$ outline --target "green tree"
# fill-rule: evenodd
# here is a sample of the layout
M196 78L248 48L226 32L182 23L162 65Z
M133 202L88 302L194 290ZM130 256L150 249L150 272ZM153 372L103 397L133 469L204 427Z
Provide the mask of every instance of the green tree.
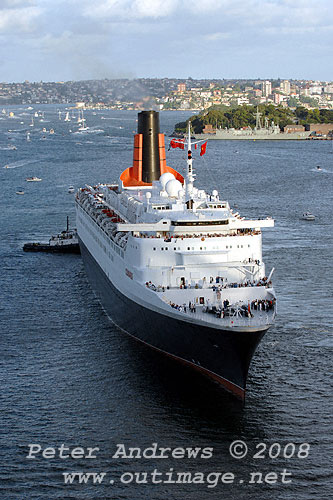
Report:
M299 117L299 120L307 120L309 112L308 113L308 109L302 106L298 106L295 111L295 114L298 119Z

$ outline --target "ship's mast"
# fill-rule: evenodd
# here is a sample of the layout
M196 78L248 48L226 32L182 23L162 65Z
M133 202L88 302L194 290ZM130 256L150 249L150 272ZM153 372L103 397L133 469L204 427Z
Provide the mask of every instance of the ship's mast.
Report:
M257 109L255 114L256 120L256 124L255 129L257 130L261 129L261 118L260 120L262 113L259 112L258 107L257 105Z
M195 175L193 172L192 162L193 162L192 156L191 141L191 131L190 126L191 128L190 121L189 120L188 126L188 130L187 147L188 151L187 162L186 187L186 200L188 207L188 208L192 208L193 186L194 181L195 179Z

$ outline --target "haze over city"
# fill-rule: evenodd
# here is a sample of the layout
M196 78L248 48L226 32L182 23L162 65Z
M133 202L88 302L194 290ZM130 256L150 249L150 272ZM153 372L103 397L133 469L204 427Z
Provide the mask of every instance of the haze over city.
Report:
M42 81L61 81L110 78L160 78L164 77L183 78L286 78L333 81L333 68L329 61L333 35L333 10L330 0L320 0L313 2L306 0L189 0L185 2L177 0L96 0L92 3L85 0L56 0L0 0L0 82Z

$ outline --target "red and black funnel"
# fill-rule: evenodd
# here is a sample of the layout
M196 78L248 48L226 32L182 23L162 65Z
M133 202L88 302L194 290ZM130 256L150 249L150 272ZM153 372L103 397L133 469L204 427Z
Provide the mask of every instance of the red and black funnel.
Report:
M161 174L160 171L160 162L159 139L159 113L152 110L150 111L143 111L138 114L138 134L142 134L143 138L142 155L142 182L151 183L155 180L158 180Z
M143 111L138 114L138 132L134 137L133 166L125 170L120 177L124 188L129 188L151 186L152 182L158 180L163 173L168 172L174 174L176 179L183 183L184 181L183 177L172 168L166 165L166 158L164 138L164 134L161 134L159 130L159 113L150 109L149 111Z

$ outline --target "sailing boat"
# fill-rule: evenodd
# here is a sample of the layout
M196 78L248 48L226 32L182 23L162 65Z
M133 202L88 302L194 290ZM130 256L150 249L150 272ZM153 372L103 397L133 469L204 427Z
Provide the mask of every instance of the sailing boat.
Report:
M83 110L81 110L81 119L79 114L79 117L78 122L82 124L81 125L78 129L78 131L85 131L89 129L88 125L87 127L86 125L86 121L83 115Z
M70 117L69 116L69 112L66 112L66 115L64 121L69 122L67 121L71 121Z
M80 111L78 111L78 116L77 123L82 123L84 119L83 116L83 111L78 110ZM81 114L82 112L82 116Z
M85 125L87 124L85 122L87 121L84 119L82 120L82 124L78 129L78 131L85 131L89 129L89 127Z

